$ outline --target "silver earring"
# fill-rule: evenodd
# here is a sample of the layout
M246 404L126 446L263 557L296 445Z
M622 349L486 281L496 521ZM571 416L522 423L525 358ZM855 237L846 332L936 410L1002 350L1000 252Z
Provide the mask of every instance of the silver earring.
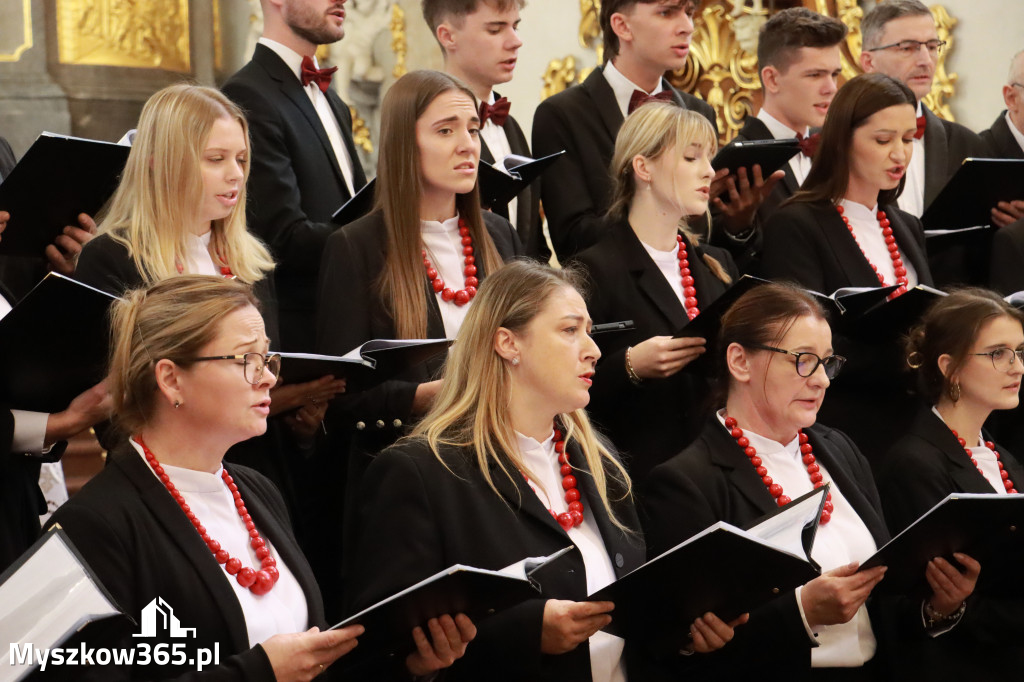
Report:
M514 366L518 366L520 362L520 361L519 357L516 357L512 358L511 363Z
M177 400L175 400L174 403L174 408L177 409L181 406L181 402Z

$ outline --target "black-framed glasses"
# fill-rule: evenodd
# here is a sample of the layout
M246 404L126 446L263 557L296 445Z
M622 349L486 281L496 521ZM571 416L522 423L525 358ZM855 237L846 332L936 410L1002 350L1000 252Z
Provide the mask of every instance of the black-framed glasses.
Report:
M1015 82L1011 82L1009 85L1013 87L1018 87L1024 90L1024 84L1019 83Z
M805 378L812 376L820 365L824 367L827 378L831 380L837 376L846 361L845 357L835 354L822 358L813 352L797 352L764 345L752 345L751 348L770 351L793 356L796 358L795 367L798 375Z
M885 50L894 50L902 56L911 56L917 54L921 47L925 47L930 55L937 56L941 53L943 48L947 45L947 41L935 39L924 41L911 40L909 39L869 49L864 51L871 52Z
M258 385L262 380L265 369L269 369L272 374L278 376L281 364L281 356L277 353L268 355L253 352L243 354L216 356L208 356L193 358L193 362L223 360L242 360L243 374L247 382L254 386Z
M1005 347L1000 347L988 352L970 354L974 356L988 356L991 360L993 366L997 371L1008 372L1017 361L1024 365L1024 348L1012 349Z

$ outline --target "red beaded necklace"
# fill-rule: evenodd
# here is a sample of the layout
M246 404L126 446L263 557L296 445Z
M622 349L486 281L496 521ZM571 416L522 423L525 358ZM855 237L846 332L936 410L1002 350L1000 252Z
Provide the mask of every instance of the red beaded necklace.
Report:
M221 275L227 278L233 277L233 274L229 266L224 265L219 267ZM175 262L175 266L178 274L184 274L184 267L181 262L176 259ZM218 249L217 256L220 261L226 263L226 260Z
M995 456L999 472L1005 489L1009 494L1017 494L1013 481L1009 479L1009 475L1000 459L1000 455L995 449L993 441L985 441L985 446L991 450ZM951 429L953 434L964 449L971 461L980 473L985 476L973 455L972 450L966 445L966 440L960 437L956 430Z
M677 235L678 250L677 253L684 295L684 306L688 319L692 320L699 314L698 303L696 295L695 283L690 271L688 256L687 247L682 235Z
M562 487L565 492L565 500L568 506L567 511L559 514L549 508L548 511L567 533L571 528L580 526L583 521L583 506L581 501L576 478L572 473L573 469L568 462L568 456L565 452L564 437L560 429L556 426L553 435L554 447L558 457L558 461L561 466L560 472L563 477ZM536 490L524 473L524 478L536 494Z
M791 498L783 493L782 485L774 482L757 453L743 433L735 419L727 416L724 421L732 436L748 458L779 507L783 506L791 502ZM813 453L813 449L808 438L801 428L798 432L801 455L810 479L815 489L822 487L824 483L820 468ZM831 491L827 495L819 521L820 526L828 523L834 508Z
M241 561L231 556L217 541L212 539L164 470L162 466L139 436L135 436L134 439L142 448L147 461L154 472L180 507L199 534L219 564L223 564L227 573L235 576L238 584L257 595L263 595L269 592L280 578L275 559L269 556L270 552L255 526L242 500L237 486L226 469L222 469L222 479L232 494L237 511L250 535L250 544L261 563L261 570L256 570L248 567L242 568Z
M907 271L904 264L889 221L884 211L879 210L876 215L892 260L898 288L887 299L891 300L906 292L908 287ZM844 207L837 204L836 209L854 240L861 249L862 253L876 275L880 284L886 286L885 278L878 270L877 266L872 264L866 253L860 245L850 221L844 214Z
M427 276L435 293L439 293L442 299L447 302L452 302L456 305L461 306L465 305L475 296L479 282L476 276L477 271L471 234L463 219L460 217L458 223L464 257L464 288L457 291L447 287L437 271L432 265L427 255L426 249L422 250L423 262L426 269Z

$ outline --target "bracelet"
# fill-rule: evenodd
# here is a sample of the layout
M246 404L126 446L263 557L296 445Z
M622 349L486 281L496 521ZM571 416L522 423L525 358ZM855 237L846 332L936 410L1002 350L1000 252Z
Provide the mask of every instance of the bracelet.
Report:
M625 366L627 375L630 381L635 385L640 385L643 380L635 371L631 363L630 355L632 347L630 345L627 349L625 356Z
M931 605L927 598L923 603L923 612L926 619L927 628L931 629L949 622L955 621L961 618L965 612L966 608L966 601L962 602L956 610L944 616L939 614Z

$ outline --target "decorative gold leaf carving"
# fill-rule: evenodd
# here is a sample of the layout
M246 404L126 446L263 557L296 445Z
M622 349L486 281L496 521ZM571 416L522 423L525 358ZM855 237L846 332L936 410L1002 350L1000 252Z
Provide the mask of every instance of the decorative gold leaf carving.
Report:
M575 58L570 55L561 60L555 59L550 62L543 76L544 84L541 95L542 101L547 98L564 90L575 82L577 76Z
M392 5L390 29L391 31L391 48L395 55L395 65L393 69L393 75L396 79L406 74L407 70L406 61L408 51L408 47L406 31L405 12L397 2Z
M21 33L21 42L13 48L10 52L4 53L0 53L0 62L16 62L20 60L22 54L33 46L31 7L30 0L23 0L21 12L22 12ZM11 33L15 33L19 27L14 25L13 24L5 26L5 30Z
M360 117L355 107L349 105L349 109L352 120L353 141L356 146L362 149L368 154L373 154L374 149L370 134L370 131L364 119Z

